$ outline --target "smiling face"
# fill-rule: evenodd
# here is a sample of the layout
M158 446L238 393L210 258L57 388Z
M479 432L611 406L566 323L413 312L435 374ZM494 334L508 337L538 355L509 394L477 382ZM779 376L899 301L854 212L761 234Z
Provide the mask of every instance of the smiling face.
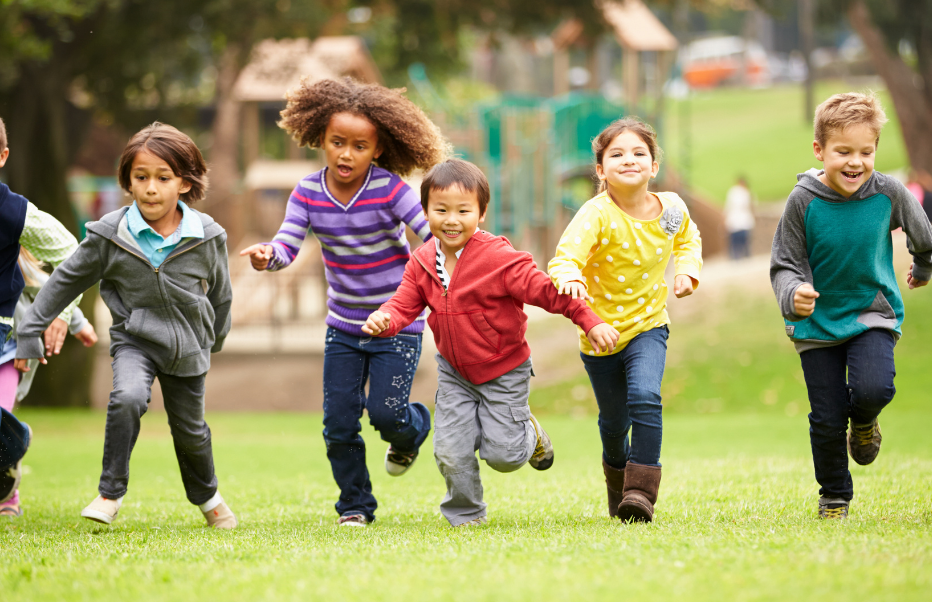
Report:
M341 111L332 116L325 132L322 147L326 157L328 184L335 188L355 191L361 186L372 161L380 156L382 151L379 145L377 129L366 117Z
M131 193L144 219L153 226L166 220L170 221L178 207L179 197L191 189L191 184L173 172L172 168L162 159L142 149L134 157L130 173L131 185Z
M458 186L453 186L444 190L432 189L429 194L428 203L425 213L431 232L440 242L442 250L448 255L454 254L463 248L476 231L479 224L484 222L485 214L481 211L477 193L468 191Z
M609 190L618 189L646 187L650 179L656 175L659 169L659 163L655 161L651 155L648 145L634 131L626 130L621 133L610 142L603 155L601 163L596 166L597 174L600 180L604 180Z
M854 124L844 129L830 134L822 146L815 140L813 144L814 154L819 161L823 162L824 172L819 178L822 182L846 198L854 194L870 177L873 171L877 145L878 133L866 124Z

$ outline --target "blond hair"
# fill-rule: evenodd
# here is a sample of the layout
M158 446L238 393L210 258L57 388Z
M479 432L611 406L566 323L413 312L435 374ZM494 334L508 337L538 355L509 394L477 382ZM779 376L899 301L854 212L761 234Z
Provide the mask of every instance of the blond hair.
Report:
M872 91L866 93L851 92L833 95L816 108L814 122L814 136L819 145L824 146L829 137L853 125L863 124L869 127L876 135L878 142L882 127L888 120L878 98Z
M40 285L30 274L43 271L44 263L36 258L32 253L25 248L21 246L18 260L21 272L23 276L26 285L32 287L36 287Z

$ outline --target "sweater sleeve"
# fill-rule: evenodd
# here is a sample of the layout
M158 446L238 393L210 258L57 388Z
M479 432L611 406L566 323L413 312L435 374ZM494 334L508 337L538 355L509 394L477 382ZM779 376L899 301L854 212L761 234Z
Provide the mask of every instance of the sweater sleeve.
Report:
M42 357L45 352L41 334L48 326L71 302L102 278L102 265L99 255L99 250L95 243L100 238L90 233L73 254L56 268L38 293L22 322L17 328L17 359L29 359Z
M913 258L912 274L915 279L921 281L927 281L932 280L932 226L923 208L916 199L903 184L894 178L886 178L891 182L889 194L891 201L891 230L901 227L907 236L907 247Z
M772 246L770 273L771 282L782 316L789 321L799 321L805 318L796 314L793 299L797 288L805 283L813 284L813 277L808 257L805 229L805 202L803 189L796 188L789 198L776 230Z
M530 254L522 252L514 251L520 255L502 274L504 287L510 296L524 303L540 307L551 313L564 315L587 333L596 325L603 322L587 305L582 299L573 299L570 295L560 294L545 273L538 269Z
M406 266L401 283L391 298L380 306L379 310L391 315L389 328L377 336L384 337L392 337L396 335L404 328L412 323L424 310L427 304L419 289L415 275L415 270L419 269L416 258L412 255Z
M271 271L277 271L289 266L297 255L310 229L310 222L308 213L307 204L311 200L304 196L300 182L290 195L287 205L285 218L278 232L271 242L264 243L273 246L273 253L266 270Z
M702 244L699 229L691 219L685 204L677 198L677 205L683 213L683 220L675 236L672 254L674 258L675 275L688 275L698 284L699 276L703 263L702 254Z
M220 234L217 246L217 258L212 268L208 283L207 298L214 310L215 316L213 328L215 340L210 352L216 353L222 350L223 344L231 328L231 322L232 288L228 265L228 256L226 242L226 234Z
M74 252L78 245L77 240L58 220L49 214L38 209L33 203L29 202L27 206L26 218L19 242L39 260L48 263L54 268L58 266ZM63 309L58 317L70 324L72 314L81 300L80 295Z
M423 241L429 240L432 236L419 199L415 191L406 184L402 183L402 186L396 194L391 205L391 211L396 218L403 222Z
M593 205L594 201L589 201L579 210L562 235L558 244L554 258L548 263L548 271L550 278L557 289L568 282L576 281L586 283L581 271L586 264L591 251L598 245L598 235L601 230L603 219L601 212Z

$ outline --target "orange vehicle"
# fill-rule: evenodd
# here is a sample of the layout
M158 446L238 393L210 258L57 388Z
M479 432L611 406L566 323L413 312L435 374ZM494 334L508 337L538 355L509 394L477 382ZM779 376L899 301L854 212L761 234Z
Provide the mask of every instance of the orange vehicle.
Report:
M761 87L770 83L771 76L766 52L759 43L736 36L720 36L697 40L687 45L681 53L684 80L694 89L715 87L725 83L735 83Z

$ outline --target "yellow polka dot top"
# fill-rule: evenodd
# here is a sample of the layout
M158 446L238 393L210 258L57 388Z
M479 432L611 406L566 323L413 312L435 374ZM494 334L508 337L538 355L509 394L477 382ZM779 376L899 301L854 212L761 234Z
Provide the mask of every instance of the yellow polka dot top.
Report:
M568 226L558 244L555 257L548 264L549 275L558 288L567 282L582 281L595 301L589 303L595 313L620 333L619 343L610 354L620 352L637 334L669 323L666 305L669 290L664 279L665 268L672 253L674 259L676 275L685 274L698 281L702 264L700 235L697 226L691 221L685 204L677 194L669 192L653 193L661 202L663 209L657 218L650 220L636 219L623 212L604 191L586 202ZM580 328L580 350L590 355L597 355Z

